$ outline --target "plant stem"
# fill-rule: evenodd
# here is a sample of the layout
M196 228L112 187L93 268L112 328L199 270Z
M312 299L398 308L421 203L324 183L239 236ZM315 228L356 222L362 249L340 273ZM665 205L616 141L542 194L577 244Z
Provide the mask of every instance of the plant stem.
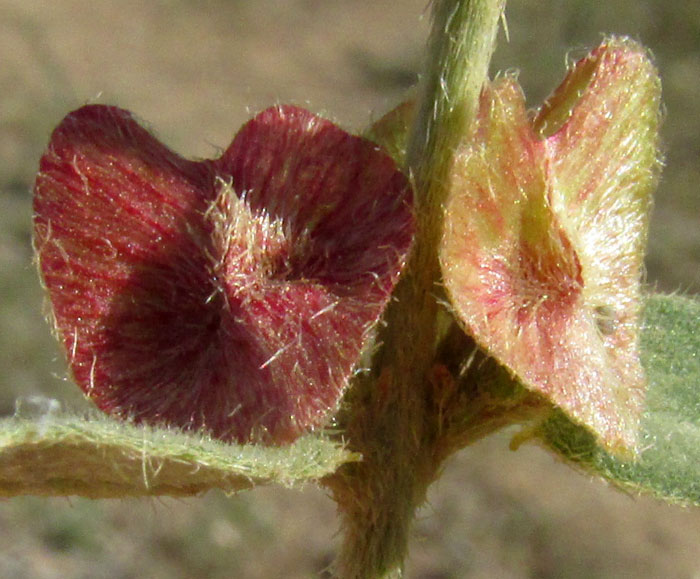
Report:
M408 144L407 167L416 188L417 233L410 261L385 316L386 325L379 335L381 347L374 359L372 374L359 379L348 394L346 412L342 424L351 450L363 454L363 462L347 465L327 481L343 517L344 546L338 561L338 574L346 579L401 577L411 522L416 508L422 503L444 455L436 452L436 439L440 426L439 410L434 403L436 383L431 379L437 346L439 306L435 296L439 291L440 274L438 248L442 234L443 204L449 189L449 174L456 146L468 131L474 118L481 89L485 81L505 0L435 0L433 7L433 22L428 55L428 69L424 77L417 118Z

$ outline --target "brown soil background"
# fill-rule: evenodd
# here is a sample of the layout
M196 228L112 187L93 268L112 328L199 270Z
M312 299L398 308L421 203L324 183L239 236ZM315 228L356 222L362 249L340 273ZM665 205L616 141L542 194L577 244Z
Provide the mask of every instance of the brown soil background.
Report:
M213 157L251 113L277 102L295 102L327 116L356 131L398 102L417 79L428 29L427 0L209 0L96 1L78 0L0 0L0 414L12 414L17 396L50 395L73 407L84 404L75 386L66 379L61 357L42 318L42 294L31 260L31 186L36 165L52 129L68 111L86 102L113 103L132 110L171 146L187 156ZM700 578L700 512L623 495L566 467L536 447L507 451L508 432L464 450L447 465L416 525L406 576L414 578ZM112 501L17 499L0 503L0 578L295 578L324 576L336 547L334 505L321 491L311 487L293 491L269 487L229 498L216 493L194 500ZM696 293L700 290L700 3L677 0L591 1L512 0L508 7L509 43L502 34L493 70L517 68L533 107L553 88L563 72L567 50L575 56L599 41L602 33L626 33L642 41L653 50L663 76L667 116L664 131L667 165L657 198L648 257L648 283L663 290Z

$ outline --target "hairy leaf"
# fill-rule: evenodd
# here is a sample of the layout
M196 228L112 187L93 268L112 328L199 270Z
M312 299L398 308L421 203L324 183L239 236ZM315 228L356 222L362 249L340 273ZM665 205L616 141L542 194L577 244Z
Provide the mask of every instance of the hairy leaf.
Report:
M588 431L570 421L562 412L558 412L539 426L537 434L546 445L585 470L598 473L618 486L631 491L649 493L672 502L700 504L700 301L674 296L653 295L647 300L642 338L642 356L649 383L640 439L640 457L634 461L621 461L602 449Z
M24 495L65 496L75 495L92 498L118 498L142 496L194 496L213 489L234 492L251 488L258 484L273 483L291 486L318 479L335 471L339 465L357 458L335 443L316 435L306 435L287 447L268 447L260 445L231 445L206 437L186 434L176 430L133 425L98 415L87 419L50 413L34 419L16 417L0 421L0 498Z

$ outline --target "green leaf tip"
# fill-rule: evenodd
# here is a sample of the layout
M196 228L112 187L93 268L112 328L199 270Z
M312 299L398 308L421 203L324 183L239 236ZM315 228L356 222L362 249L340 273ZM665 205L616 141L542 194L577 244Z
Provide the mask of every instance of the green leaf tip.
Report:
M27 495L58 496L81 496L91 498L120 498L144 496L194 496L216 488L231 494L261 484L274 483L291 486L317 480L334 472L341 464L358 458L337 443L317 435L305 435L289 446L277 447L226 444L211 438L187 434L174 430L134 425L99 416L92 416L87 419L66 415L49 414L34 420L17 417L0 420L0 497Z
M412 100L406 100L384 115L367 129L364 136L383 148L394 160L399 167L405 166L406 148L415 113L416 103Z
M673 503L700 505L700 301L677 296L651 295L646 302L644 328L641 341L643 362L649 383L645 411L641 425L639 458L634 461L619 460L598 446L593 436L586 430L570 421L562 412L558 411L540 425L535 434L547 446L585 470L599 474L621 488L634 492L646 493Z

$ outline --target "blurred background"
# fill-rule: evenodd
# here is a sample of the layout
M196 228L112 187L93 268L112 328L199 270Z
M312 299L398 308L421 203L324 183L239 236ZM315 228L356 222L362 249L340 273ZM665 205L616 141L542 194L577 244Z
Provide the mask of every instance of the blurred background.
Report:
M291 102L323 114L356 132L399 102L418 79L429 24L427 0L121 0L0 0L0 416L13 414L16 397L50 396L75 409L85 404L77 388L66 379L62 357L42 316L42 291L31 258L31 189L37 164L53 127L71 110L87 102L117 104L132 111L176 151L191 157L212 157L228 144L240 125L255 112L274 103ZM417 522L406 576L413 578L700 578L700 512L624 495L565 466L534 446L511 453L506 447L512 432L505 432L465 450L448 463ZM229 498L213 492L200 499L105 501L23 498L0 502L0 578L296 578L325 576L336 547L334 505L322 492L309 486L298 491L268 487ZM606 33L629 34L652 49L663 78L667 118L662 132L667 164L656 200L647 265L649 285L662 290L698 293L700 282L700 3L677 0L528 0L510 0L507 13L509 42L502 33L492 70L518 69L531 106L537 106L563 75L567 56L580 56Z

